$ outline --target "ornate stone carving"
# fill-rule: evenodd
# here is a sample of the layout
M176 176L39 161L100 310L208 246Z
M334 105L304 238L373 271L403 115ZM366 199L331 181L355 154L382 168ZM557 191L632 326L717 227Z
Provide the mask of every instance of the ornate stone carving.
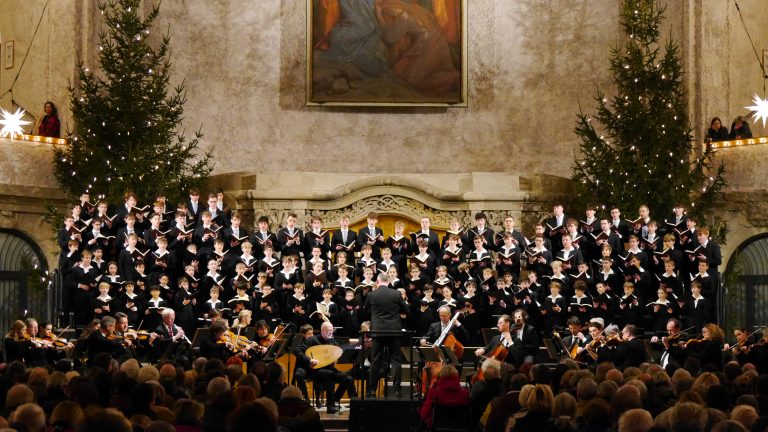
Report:
M471 220L471 214L467 211L450 211L434 209L410 198L388 194L384 194L359 200L348 206L338 209L327 210L315 209L307 210L306 219L313 215L321 216L327 225L332 225L344 215L348 215L351 221L355 222L364 219L369 212L399 214L412 219L417 220L425 216L430 217L432 225L439 227L449 227L452 218L458 218L463 225L467 226Z

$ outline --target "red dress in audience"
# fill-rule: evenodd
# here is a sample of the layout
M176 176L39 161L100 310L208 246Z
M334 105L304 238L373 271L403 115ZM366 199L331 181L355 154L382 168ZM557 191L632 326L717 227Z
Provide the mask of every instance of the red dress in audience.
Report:
M437 404L469 408L470 396L468 391L462 387L458 375L449 375L444 377L439 378L435 385L429 389L422 406L420 410L420 418L429 426L431 426L433 405Z

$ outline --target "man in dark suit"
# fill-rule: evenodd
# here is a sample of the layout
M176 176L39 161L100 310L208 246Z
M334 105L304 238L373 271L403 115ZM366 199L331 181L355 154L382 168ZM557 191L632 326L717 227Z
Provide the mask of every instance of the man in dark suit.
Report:
M437 234L433 231L430 230L431 224L429 217L421 217L421 225L422 229L417 233L411 233L411 242L414 246L418 238L423 238L428 241L428 250L436 259L440 257L440 245Z
M339 371L331 364L319 369L314 369L319 363L317 359L308 357L306 354L307 349L313 346L322 345L331 345L338 346L338 342L333 337L334 326L328 320L321 325L321 331L319 335L311 337L303 341L295 352L297 355L297 368L302 368L309 373L309 377L314 379L318 383L325 383L327 404L327 413L332 415L338 413L338 408L336 402L340 400L345 391L350 391L350 398L355 396L354 379L349 375ZM338 385L334 392L334 388L337 383Z
M487 355L501 344L510 352L505 359L506 363L514 365L518 367L525 362L532 363L539 348L539 338L535 328L525 323L528 317L526 312L521 309L516 309L513 314L513 318L506 314L500 316L497 324L500 334L495 336L489 341L488 345L475 351L476 356ZM514 318L514 326L511 324Z
M232 354L232 353L225 343L218 343L227 329L226 323L220 320L212 324L209 329L209 332L200 338L199 346L200 350L199 352L200 356L209 359L215 358L225 362Z
M359 230L357 237L357 250L361 250L363 245L368 244L372 246L372 258L378 261L381 259L380 249L386 246L382 229L376 226L378 219L378 215L374 212L370 212L367 216L367 226Z
M380 370L385 361L385 348L388 352L389 362L392 366L393 378L396 398L400 396L400 381L401 363L400 354L401 336L397 334L402 328L400 317L400 313L407 313L408 307L399 292L388 287L389 277L387 273L379 273L376 282L376 287L366 296L365 309L371 316L372 345L371 354L370 380L367 391L367 396L372 397L376 390L380 376ZM379 334L375 332L391 332L391 334Z
M162 323L153 331L157 334L157 338L154 342L154 347L156 347L155 354L159 356L166 354L170 358L174 357L182 341L188 341L182 328L174 324L175 318L175 310L167 308L162 311Z
M469 244L473 244L475 237L482 237L484 240L484 247L490 250L495 250L496 246L494 240L495 235L494 230L486 226L487 218L483 212L475 213L476 227L469 230L467 234L467 239Z
M116 319L108 316L101 319L100 325L98 330L91 333L87 341L88 362L92 362L97 355L101 353L108 353L111 355L122 348L121 342L117 339L112 339L108 338L115 332Z
M422 346L427 346L434 343L440 336L446 327L450 324L451 316L451 310L449 306L443 305L438 308L439 321L430 324L429 328L425 336L421 340L420 342ZM466 328L457 320L455 320L451 330L458 341L465 345L469 344L470 338Z
M637 327L632 324L627 324L622 330L621 336L623 341L618 347L615 352L613 362L619 370L623 370L628 367L638 367L647 360L647 351L643 340L637 337Z
M349 218L347 215L343 215L340 220L340 229L334 230L331 236L331 250L334 254L340 251L346 252L348 256L348 262L353 262L353 257L348 255L354 252L357 245L357 233L354 231L349 229Z
M562 235L567 232L566 225L568 218L563 211L563 206L560 202L553 205L553 216L544 221L545 235L552 242L552 251L560 251L563 247L561 239Z
M579 349L575 347L582 347L590 341L589 337L582 332L582 327L580 319L577 317L573 316L568 319L567 323L569 332L567 336L562 339L565 346L569 351L569 353L574 353Z
M621 218L621 213L618 207L613 206L610 211L611 219L610 217L611 230L619 235L622 246L619 252L623 252L623 244L628 241L629 236L631 227L627 221Z
M195 227L199 221L199 216L201 211L205 210L205 204L200 202L200 194L198 188L193 188L189 190L189 199L186 203L187 207L188 219L188 223L195 224Z
M670 318L666 324L667 337L652 336L650 343L658 346L662 352L659 360L659 364L666 369L667 365L674 364L678 366L682 366L687 356L685 350L679 345L679 341L687 339L687 336L681 334L681 322L676 318Z

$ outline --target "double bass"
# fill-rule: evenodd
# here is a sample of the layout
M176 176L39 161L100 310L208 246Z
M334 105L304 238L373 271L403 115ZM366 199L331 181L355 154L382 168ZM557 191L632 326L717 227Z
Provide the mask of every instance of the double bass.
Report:
M422 372L422 379L423 393L426 393L435 382L440 371L444 366L450 364L450 359L446 357L445 353L442 349L447 349L451 351L457 359L461 359L464 351L464 347L451 331L454 323L462 313L458 311L449 322L444 330L431 347L440 361L426 363Z

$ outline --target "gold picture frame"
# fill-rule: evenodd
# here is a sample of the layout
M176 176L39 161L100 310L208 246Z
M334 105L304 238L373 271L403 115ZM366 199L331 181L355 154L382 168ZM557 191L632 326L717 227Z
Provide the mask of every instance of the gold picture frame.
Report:
M306 53L306 105L311 106L464 107L468 105L467 16L467 0L307 0Z
M14 66L14 41L7 41L5 44L5 53L4 57L5 69L12 69Z

